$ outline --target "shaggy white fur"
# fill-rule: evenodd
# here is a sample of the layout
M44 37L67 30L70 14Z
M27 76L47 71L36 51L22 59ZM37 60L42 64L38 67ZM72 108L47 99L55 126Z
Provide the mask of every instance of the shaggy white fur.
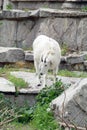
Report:
M46 84L47 74L48 70L53 70L54 79L54 83L56 81L56 77L59 67L61 56L61 50L59 45L58 42L51 38L44 35L41 35L39 36L34 40L33 45L34 59L34 63L36 71L36 73L38 76L40 83L41 81L41 77L43 77L43 84L41 85L45 86Z

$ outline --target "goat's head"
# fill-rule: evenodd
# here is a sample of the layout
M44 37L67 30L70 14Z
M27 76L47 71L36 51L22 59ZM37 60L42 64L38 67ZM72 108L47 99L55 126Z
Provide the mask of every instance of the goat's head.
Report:
M39 67L39 73L41 77L42 75L47 74L48 71L50 66L50 63L47 56L41 56Z
M40 76L46 74L47 74L48 70L51 68L52 64L52 60L54 57L54 53L49 51L48 52L41 56L39 67L39 72Z

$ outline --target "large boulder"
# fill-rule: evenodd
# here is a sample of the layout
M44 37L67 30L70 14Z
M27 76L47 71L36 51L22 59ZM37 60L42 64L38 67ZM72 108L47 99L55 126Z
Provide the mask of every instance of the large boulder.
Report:
M74 85L72 86L63 93L57 98L52 101L50 105L51 105L51 108L54 112L56 118L60 120L60 117L64 120L70 124L76 124L74 125L83 127L87 126L87 78L83 79Z
M6 62L10 63L14 63L18 61L21 61L25 59L25 54L23 50L19 48L15 48L5 47L0 47L0 62L3 63L8 63Z

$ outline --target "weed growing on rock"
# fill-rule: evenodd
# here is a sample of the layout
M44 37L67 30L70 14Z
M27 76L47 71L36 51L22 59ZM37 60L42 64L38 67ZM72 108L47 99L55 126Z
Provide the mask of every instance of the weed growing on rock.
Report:
M13 4L7 4L6 7L7 10L11 10L13 8L12 5Z
M32 119L31 123L34 127L36 130L60 130L59 126L57 122L54 118L52 111L50 111L49 104L52 100L60 95L64 90L64 86L62 82L61 81L60 79L59 81L52 85L53 86L43 88L37 97L37 101L36 108L33 115L33 121Z
M87 6L84 6L84 8L83 6L81 10L85 12L87 12Z

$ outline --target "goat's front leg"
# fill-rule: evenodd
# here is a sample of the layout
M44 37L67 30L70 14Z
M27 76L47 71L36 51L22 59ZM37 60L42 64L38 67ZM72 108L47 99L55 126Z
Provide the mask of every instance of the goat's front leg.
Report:
M39 75L39 65L38 67L39 62L37 62L34 58L34 64L36 72L36 75Z
M53 70L54 80L54 84L57 80L57 78L58 68L57 68Z
M43 77L43 82L42 86L45 87L47 84L47 74L44 74Z

